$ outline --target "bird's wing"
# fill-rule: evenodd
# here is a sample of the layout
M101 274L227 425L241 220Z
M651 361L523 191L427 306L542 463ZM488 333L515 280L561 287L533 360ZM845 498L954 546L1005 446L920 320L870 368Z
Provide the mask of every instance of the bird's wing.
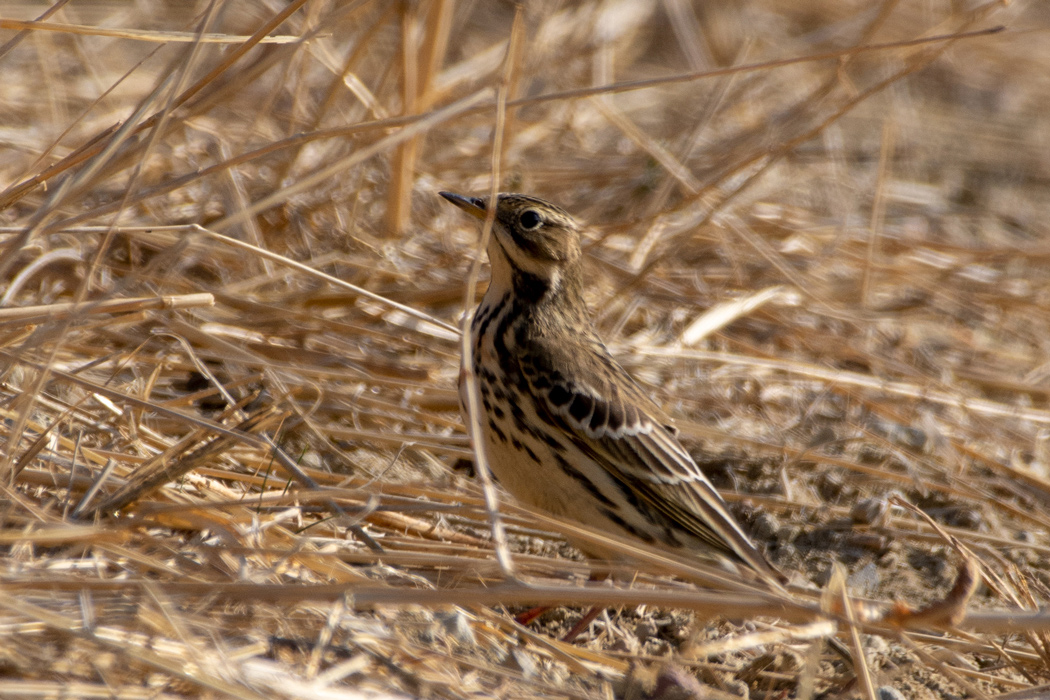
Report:
M540 399L538 409L547 414L542 417L564 430L580 448L645 502L715 549L734 555L756 571L780 578L743 532L717 492L675 437L660 409L598 343L584 339L579 348L565 348L563 343L542 343L519 355L522 373L529 383L532 394Z

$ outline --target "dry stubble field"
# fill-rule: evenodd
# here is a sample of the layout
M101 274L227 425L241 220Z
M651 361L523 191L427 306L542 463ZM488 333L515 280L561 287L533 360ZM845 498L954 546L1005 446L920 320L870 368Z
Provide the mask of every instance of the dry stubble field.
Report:
M1039 698L1050 689L1050 241L1050 6L1043 2L606 0L538 2L336 0L175 2L89 1L0 5L0 432L0 698L529 698ZM587 582L594 567L561 539L574 528L502 502L521 585L506 579L494 560L485 510L457 406L458 329L477 251L477 228L435 195L440 189L482 194L498 186L551 198L586 221L590 300L608 344L676 419L690 449L771 559L793 577L789 593L773 593L715 566L640 551L612 582ZM609 608L572 646L557 641L592 602ZM537 602L558 606L525 629L512 616ZM829 635L852 653L852 664L827 645Z

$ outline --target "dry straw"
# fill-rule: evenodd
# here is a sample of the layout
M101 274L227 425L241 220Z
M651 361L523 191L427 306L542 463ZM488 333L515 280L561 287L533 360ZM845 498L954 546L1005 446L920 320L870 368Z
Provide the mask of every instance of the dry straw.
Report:
M1050 684L1050 372L1050 291L1046 144L1050 136L1050 26L1038 0L993 3L919 2L599 0L513 4L449 0L55 4L39 17L25 3L0 9L0 363L0 698L745 697L1039 697ZM472 458L457 400L463 306L485 289L476 231L437 201L439 189L476 193L517 189L551 199L586 221L589 292L601 331L620 358L678 420L684 439L750 531L793 582L776 593L716 564L670 557L489 498L462 467ZM566 534L623 550L627 564L584 561L564 543ZM593 604L607 608L574 645L557 640ZM556 607L526 629L512 616L538 604ZM494 557L493 522L505 531L506 547Z

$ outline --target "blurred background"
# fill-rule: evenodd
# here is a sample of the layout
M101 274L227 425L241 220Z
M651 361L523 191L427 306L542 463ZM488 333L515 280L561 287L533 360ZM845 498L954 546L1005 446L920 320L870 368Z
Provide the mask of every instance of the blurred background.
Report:
M485 194L493 187L547 197L584 221L590 303L611 349L678 421L684 440L755 538L800 586L828 587L839 564L854 596L921 605L949 594L964 549L981 562L986 579L970 606L992 609L1045 606L1050 596L1050 243L1050 6L1046 2L593 0L522 3L456 0L86 1L0 5L0 485L4 562L0 566L0 695L31 698L62 687L156 697L296 697L303 695L659 697L641 670L672 653L711 697L852 697L856 672L767 618L749 627L654 607L607 612L573 648L551 641L584 611L562 607L522 636L503 609L416 604L359 610L334 594L303 601L298 586L357 583L428 592L498 581L457 402L458 334L479 231L435 193ZM977 693L1004 698L1050 682L1050 640L1036 628L1021 636L916 634L870 638L866 653L877 686L913 699ZM527 573L563 581L586 580L586 562L546 526L510 508L511 544ZM705 642L761 628L780 630L778 640L709 655ZM636 581L654 588L679 586L657 572ZM237 584L277 585L265 601ZM930 520L889 502L896 495Z

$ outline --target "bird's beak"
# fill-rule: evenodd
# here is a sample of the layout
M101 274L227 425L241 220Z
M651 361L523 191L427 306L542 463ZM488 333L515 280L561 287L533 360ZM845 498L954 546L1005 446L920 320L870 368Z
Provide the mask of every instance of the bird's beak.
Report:
M486 218L486 204L484 199L473 197L468 197L448 192L443 191L438 193L444 198L474 217L483 220Z

